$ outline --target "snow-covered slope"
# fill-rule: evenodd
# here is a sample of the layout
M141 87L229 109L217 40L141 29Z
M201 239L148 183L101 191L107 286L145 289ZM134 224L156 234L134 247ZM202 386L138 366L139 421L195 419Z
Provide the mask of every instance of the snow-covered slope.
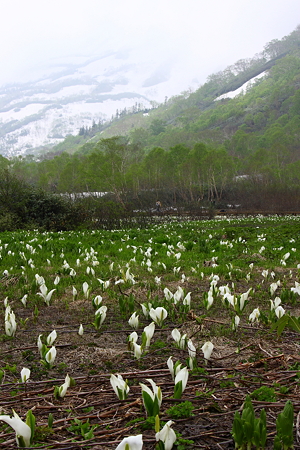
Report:
M221 95L215 99L215 101L230 98L235 98L236 96L245 94L247 91L251 89L257 80L265 76L267 72L263 72L258 75L252 78L246 82L241 86L235 90L226 93Z
M178 62L162 62L144 58L132 51L114 52L94 58L74 58L66 62L57 61L56 65L43 69L43 76L34 81L0 87L0 153L5 156L11 156L29 153L34 154L37 148L44 146L49 147L60 142L69 134L77 135L81 127L85 126L89 127L95 122L110 120L112 115L121 110L128 109L136 104L140 110L152 108L153 101L159 103L164 101L166 97L179 94L182 90L195 89L200 85L196 80L192 81L192 75L183 71Z

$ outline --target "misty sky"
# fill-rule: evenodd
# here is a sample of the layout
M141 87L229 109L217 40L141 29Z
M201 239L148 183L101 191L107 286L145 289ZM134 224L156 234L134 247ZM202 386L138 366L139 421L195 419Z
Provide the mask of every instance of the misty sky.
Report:
M273 39L280 39L293 31L300 22L300 7L299 0L123 0L1 0L0 33L1 38L0 55L1 68L0 77L0 84L26 81L35 77L38 69L50 65L55 65L58 59L67 61L68 56L81 56L100 55L108 51L135 48L138 56L161 62L168 60L182 61L183 65L203 83L208 75L224 68L242 58L252 57L256 53L262 51L265 44Z

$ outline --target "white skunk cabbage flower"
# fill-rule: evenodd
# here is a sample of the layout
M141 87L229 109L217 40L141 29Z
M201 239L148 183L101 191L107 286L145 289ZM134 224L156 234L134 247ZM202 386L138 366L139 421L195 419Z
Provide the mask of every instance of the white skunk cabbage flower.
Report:
M42 344L41 338L42 334L41 333L38 337L37 343L38 349L40 353L41 357L42 357L42 353L43 343Z
M188 379L189 373L187 367L184 367L180 369L175 377L174 384L175 384L174 397L175 398L181 398L181 396L186 387ZM178 383L180 383L180 387L177 386Z
M285 309L280 305L275 309L275 313L278 319L280 319L285 313Z
M128 321L129 324L132 328L137 329L139 326L139 317L135 311L131 316Z
M295 287L292 287L291 290L293 292L299 295L300 295L300 282L299 284L296 280L295 282ZM298 269L299 264L297 267Z
M91 272L92 276L95 276L95 272L93 268L88 266L86 270L86 273L89 275Z
M206 306L206 309L209 310L212 306L214 300L213 293L211 290L212 289L209 289L208 294Z
M155 399L157 399L158 407L160 408L162 401L162 392L160 387L156 385L156 383L151 379L145 379L151 384L152 388L152 392L151 389L149 387L142 383L140 383L140 385L142 389L143 400L145 408L148 412L147 406L143 393L146 392L150 397L153 403L154 401L155 403Z
M228 285L224 285L219 287L219 292L221 296L224 296L226 294L230 294L230 292L231 294L230 289Z
M35 276L36 284L39 285L45 284L45 281L43 277L38 275L39 274L35 274Z
M232 330L234 331L238 328L240 321L240 317L237 315L236 315L233 320L232 325Z
M203 353L205 360L209 360L211 356L214 346L212 343L213 342L207 341L209 342L205 342L201 349Z
M21 371L21 380L23 383L27 382L27 381L30 377L30 373L31 373L30 369L24 367Z
M280 280L278 285L278 282L275 282L271 283L270 288L270 293L272 297L279 286L280 284Z
M105 281L100 279L97 279L101 285L103 290L106 290L109 286L110 284L110 280Z
M128 337L128 341L129 343L134 342L136 343L138 338L138 335L135 331L131 333Z
M139 346L136 342L132 341L131 342L131 348L132 348L134 353L134 357L137 359L140 359L142 354L142 348L140 344Z
M83 291L84 295L84 296L87 300L89 297L90 291L89 286L87 282L84 282L82 286Z
M271 311L275 310L281 303L281 299L278 297L276 297L273 302L273 300L270 300L271 305L270 307Z
M66 394L67 390L70 386L71 380L68 374L67 374L65 378L65 382L59 387L58 391L58 395L63 399Z
M177 290L176 291L173 296L174 302L174 304L176 304L183 298L184 292L182 288L180 287L182 286L178 286Z
M259 322L260 312L259 308L255 308L249 316L249 321L250 323Z
M73 301L75 301L77 297L78 292L77 291L77 290L73 285L72 290Z
M184 298L183 300L183 304L184 306L188 306L190 309L191 303L191 292L188 292Z
M127 397L129 391L129 387L127 383L120 374L115 375L111 373L110 382L112 387L114 391L120 400L125 400Z
M186 334L182 335L181 334L177 328L176 328L172 330L171 334L176 343L177 347L181 349L183 349L186 347L187 343L187 336Z
M171 291L166 287L163 291L165 296L166 300L169 301L173 298L173 295Z
M96 310L95 314L95 318L96 328L99 329L103 323L106 317L107 313L107 307L108 306L104 305L100 307L100 308Z
M51 346L53 344L57 337L57 333L56 330L54 330L47 336L46 343L47 341L47 345Z
M25 294L20 301L21 301L24 306L25 308L27 303L28 294Z
M157 307L156 309L152 308L150 310L149 314L151 318L158 326L162 326L163 321L165 320L168 314L167 310L165 308L161 307Z
M162 441L164 445L164 449L167 450L171 450L177 438L176 435L175 431L171 428L171 426L174 422L170 420L164 426L161 431L157 432L155 436L156 436L156 441Z
M240 311L244 311L243 310L245 306L245 303L248 299L250 293L252 289L250 287L245 293L241 294L239 301L239 305Z
M149 316L150 309L152 308L152 304L150 303L146 303L148 304L141 304L142 310L143 313L146 318L150 317Z
M135 284L135 280L133 275L134 274L130 273L130 268L128 268L123 278L125 282L130 282L131 284Z
M97 295L92 301L93 305L95 308L99 308L102 302L102 298L103 299L101 295Z
M144 327L143 333L145 337L145 343L143 342L144 345L143 345L146 349L149 348L151 339L152 339L155 329L155 323L153 322L151 322L148 326Z
M182 364L177 361L174 366L174 364L172 358L172 356L170 356L167 361L167 364L171 375L173 380L175 379L175 377L181 369L182 368Z
M74 278L76 275L76 271L72 268L70 268L70 270L69 275Z
M15 319L15 315L13 311L12 312L9 306L6 308L5 315L5 332L7 336L14 336L16 332L17 326L16 320Z
M161 285L161 277L155 276L154 282L155 280L155 282L158 286Z
M52 295L56 290L57 289L52 289L52 290L48 292L48 289L45 284L41 284L39 287L39 288L41 292L38 292L37 295L39 295L44 299L45 303L49 306Z
M50 350L46 353L45 358L46 362L51 366L52 366L56 357L57 352L55 346L52 346Z
M142 434L139 435L126 437L122 440L120 444L116 447L116 450L142 450L143 446Z
M263 278L267 278L269 273L268 269L264 269L262 272L262 274Z
M16 434L16 440L18 447L23 446L23 448L25 443L25 447L30 447L31 432L31 428L25 422L21 420L17 413L13 410L13 417L11 417L7 415L0 415L0 420L4 421L5 422L14 429L14 430ZM22 446L22 440L24 444Z
M290 252L286 252L288 253L284 254L280 262L282 266L283 264L284 266L286 265L286 261L290 256Z
M196 349L191 339L189 339L187 343L188 353L189 353L189 357L194 358L196 357Z

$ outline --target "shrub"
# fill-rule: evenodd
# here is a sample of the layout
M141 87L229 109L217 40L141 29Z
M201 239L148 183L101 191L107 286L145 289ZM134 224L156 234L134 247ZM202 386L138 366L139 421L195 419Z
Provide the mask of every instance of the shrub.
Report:
M6 169L0 175L0 231L11 231L22 228L37 228L51 231L72 230L78 227L85 222L88 215L84 207L80 204L76 204L69 200L57 195L47 193L41 189L37 189L21 180Z

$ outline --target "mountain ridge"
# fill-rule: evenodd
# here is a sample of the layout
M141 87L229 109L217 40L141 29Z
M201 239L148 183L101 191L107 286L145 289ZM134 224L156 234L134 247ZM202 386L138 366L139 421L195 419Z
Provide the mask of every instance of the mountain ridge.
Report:
M300 39L300 26L281 40L274 40L266 45L263 52L247 59L238 61L224 70L209 76L205 84L195 89L191 86L179 95L167 95L177 89L179 74L174 77L175 67L171 61L145 61L139 68L134 58L134 52L127 51L111 52L95 57L83 58L75 64L68 61L64 65L57 61L56 72L44 75L38 81L4 87L0 92L0 152L4 157L51 152L62 149L68 149L68 141L71 145L70 152L74 153L85 141L94 141L115 135L128 135L134 141L141 127L147 133L151 128L151 121L161 120L169 128L187 128L187 124L195 128L195 122L203 122L204 118L203 113L217 109L216 100L225 101L224 94L233 93L244 86L247 91L258 82L259 75L263 73L267 79L270 71L278 62L291 55L299 57ZM159 138L151 138L143 141L144 146L162 145ZM213 117L207 119L208 130L212 128ZM91 127L98 122L98 127L91 132ZM79 134L81 139L68 139ZM182 85L187 85L186 81L181 81ZM216 110L211 115L218 114Z
M41 147L49 148L61 141L69 134L76 134L82 126L91 126L94 121L107 121L120 109L129 108L138 103L140 110L152 107L151 102L159 103L165 96L165 91L176 92L174 86L166 89L166 84L171 80L174 85L180 85L177 79L159 61L156 66L146 61L140 64L134 61L134 54L118 52L109 52L99 57L89 57L84 61L77 64L68 64L62 71L59 63L54 73L49 73L36 81L2 86L0 90L0 154L8 157L27 154Z

